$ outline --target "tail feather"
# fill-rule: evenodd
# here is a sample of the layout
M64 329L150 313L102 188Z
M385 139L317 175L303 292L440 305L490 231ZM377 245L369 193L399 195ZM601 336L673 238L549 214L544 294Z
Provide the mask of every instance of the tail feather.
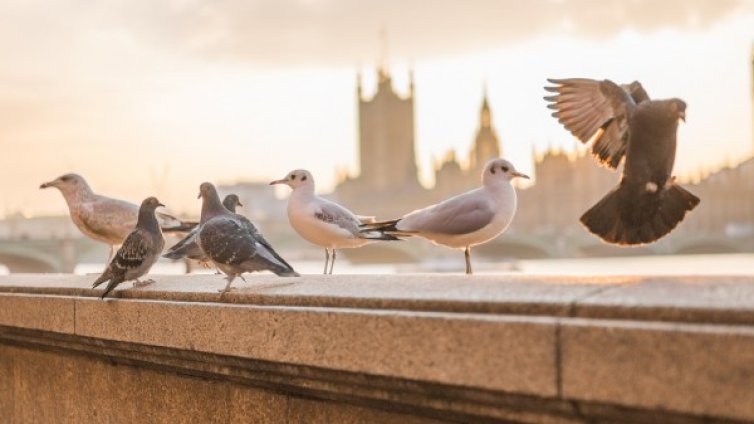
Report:
M92 289L97 287L103 283L113 278L113 275L109 265L105 271L104 271L102 275L95 280L92 285Z
M124 281L123 278L112 277L110 280L104 291L100 297L100 299L103 299L113 290L121 283Z
M673 184L657 193L648 193L621 183L582 216L581 221L589 231L610 243L622 245L638 245L653 242L668 234L685 218L686 213L692 210L700 203L700 199L677 184Z
M366 223L359 226L361 235L362 233L362 238L372 240L395 241L399 241L404 240L399 237L410 237L412 234L397 229L397 224L401 219L395 219L395 220L376 222Z

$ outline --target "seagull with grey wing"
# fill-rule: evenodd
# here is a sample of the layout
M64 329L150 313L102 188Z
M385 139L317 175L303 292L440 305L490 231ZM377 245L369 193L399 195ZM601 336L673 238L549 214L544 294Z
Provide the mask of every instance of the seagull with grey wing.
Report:
M377 231L385 235L400 236L420 236L440 245L464 250L467 274L472 274L471 255L471 247L488 242L504 232L513 219L517 206L516 192L511 182L516 178L530 179L527 175L518 172L509 161L500 158L487 161L481 176L481 187L448 199L442 202L410 213L395 220L362 225L362 231L367 232Z
M281 184L288 185L292 190L288 203L287 211L290 223L296 232L306 240L325 249L326 257L324 274L332 274L333 269L338 249L360 247L378 240L399 240L394 236L375 233L371 234L364 234L359 228L363 223L373 221L373 217L359 217L344 207L334 202L321 198L315 194L315 183L312 174L306 170L293 170L283 179L272 181L270 185Z
M544 87L555 95L545 97L554 117L569 131L583 143L592 143L591 151L602 164L614 169L625 159L621 181L617 186L580 218L589 231L610 243L622 245L638 245L653 242L668 234L700 203L700 199L676 183L672 172L675 160L678 122L686 117L686 103L680 99L651 100L639 82L620 86L609 80L600 81L582 78L567 79L548 79L554 86Z
M206 267L211 262L207 255L202 251L197 242L197 237L200 227L196 226L185 237L170 248L162 257L170 259L177 260L185 258L196 260ZM222 204L229 212L236 213L236 208L243 205L236 194L228 194L223 200ZM257 232L255 227L249 222L255 233Z
M137 280L147 273L160 256L165 242L159 223L155 215L156 207L164 206L154 197L149 197L143 201L139 209L136 226L127 236L104 272L93 284L93 289L108 281L106 288L100 298L104 299L116 286L125 281L136 280L133 286L137 287L154 282L150 280L143 282Z
M247 219L226 209L220 201L215 187L211 183L205 182L200 185L199 198L203 200L197 240L197 244L217 268L226 274L227 283L224 289L218 290L223 293L230 290L232 281L246 272L251 272L268 270L279 276L300 276L290 265L277 254L272 247L258 232L253 224Z
M78 174L70 173L61 176L40 186L40 190L52 187L57 188L62 194L68 206L71 219L81 232L93 239L104 243L110 246L110 255L108 260L112 258L115 251L115 246L121 245L137 223L139 212L139 206L130 202L101 195L94 193L85 179ZM157 212L156 217L163 231L168 232L183 232L191 230L196 224L182 221L166 213Z

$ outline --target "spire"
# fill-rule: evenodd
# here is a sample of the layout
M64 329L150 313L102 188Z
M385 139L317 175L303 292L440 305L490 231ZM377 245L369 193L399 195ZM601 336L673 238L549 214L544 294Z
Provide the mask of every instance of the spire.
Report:
M388 67L388 42L386 26L383 22L380 28L379 34L380 48L380 55L378 71L379 82L381 83L389 80L390 79Z
M357 72L356 77L356 87L358 100L362 100L362 77L360 68Z
M488 97L487 92L487 85L486 80L483 86L483 100L480 112L480 128L491 128L491 111L489 105Z
M413 98L415 93L414 75L414 71L413 66L409 66L409 97Z

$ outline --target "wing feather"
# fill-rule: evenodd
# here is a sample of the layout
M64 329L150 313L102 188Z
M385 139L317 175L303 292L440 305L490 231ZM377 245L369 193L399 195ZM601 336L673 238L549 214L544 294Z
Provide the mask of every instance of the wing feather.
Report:
M629 136L628 120L636 106L637 101L642 101L647 95L639 83L635 82L622 87L608 80L600 81L582 78L572 79L548 79L554 86L545 87L546 91L557 94L545 96L545 100L549 102L548 108L554 110L552 114L564 127L583 143L592 143L592 153L602 164L615 169L624 157Z

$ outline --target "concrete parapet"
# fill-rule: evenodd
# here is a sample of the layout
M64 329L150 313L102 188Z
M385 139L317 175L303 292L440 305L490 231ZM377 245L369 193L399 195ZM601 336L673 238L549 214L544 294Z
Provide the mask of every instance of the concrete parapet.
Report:
M254 274L235 291L221 296L216 290L225 284L219 276L156 276L157 283L141 289L116 289L114 299L99 301L100 290L89 289L92 277L61 275L15 275L0 277L0 415L4 422L273 422L392 422L423 423L446 422L596 423L631 422L670 423L754 422L754 277L612 277L598 278L512 275L496 276L422 275L368 276L305 276L294 280Z

